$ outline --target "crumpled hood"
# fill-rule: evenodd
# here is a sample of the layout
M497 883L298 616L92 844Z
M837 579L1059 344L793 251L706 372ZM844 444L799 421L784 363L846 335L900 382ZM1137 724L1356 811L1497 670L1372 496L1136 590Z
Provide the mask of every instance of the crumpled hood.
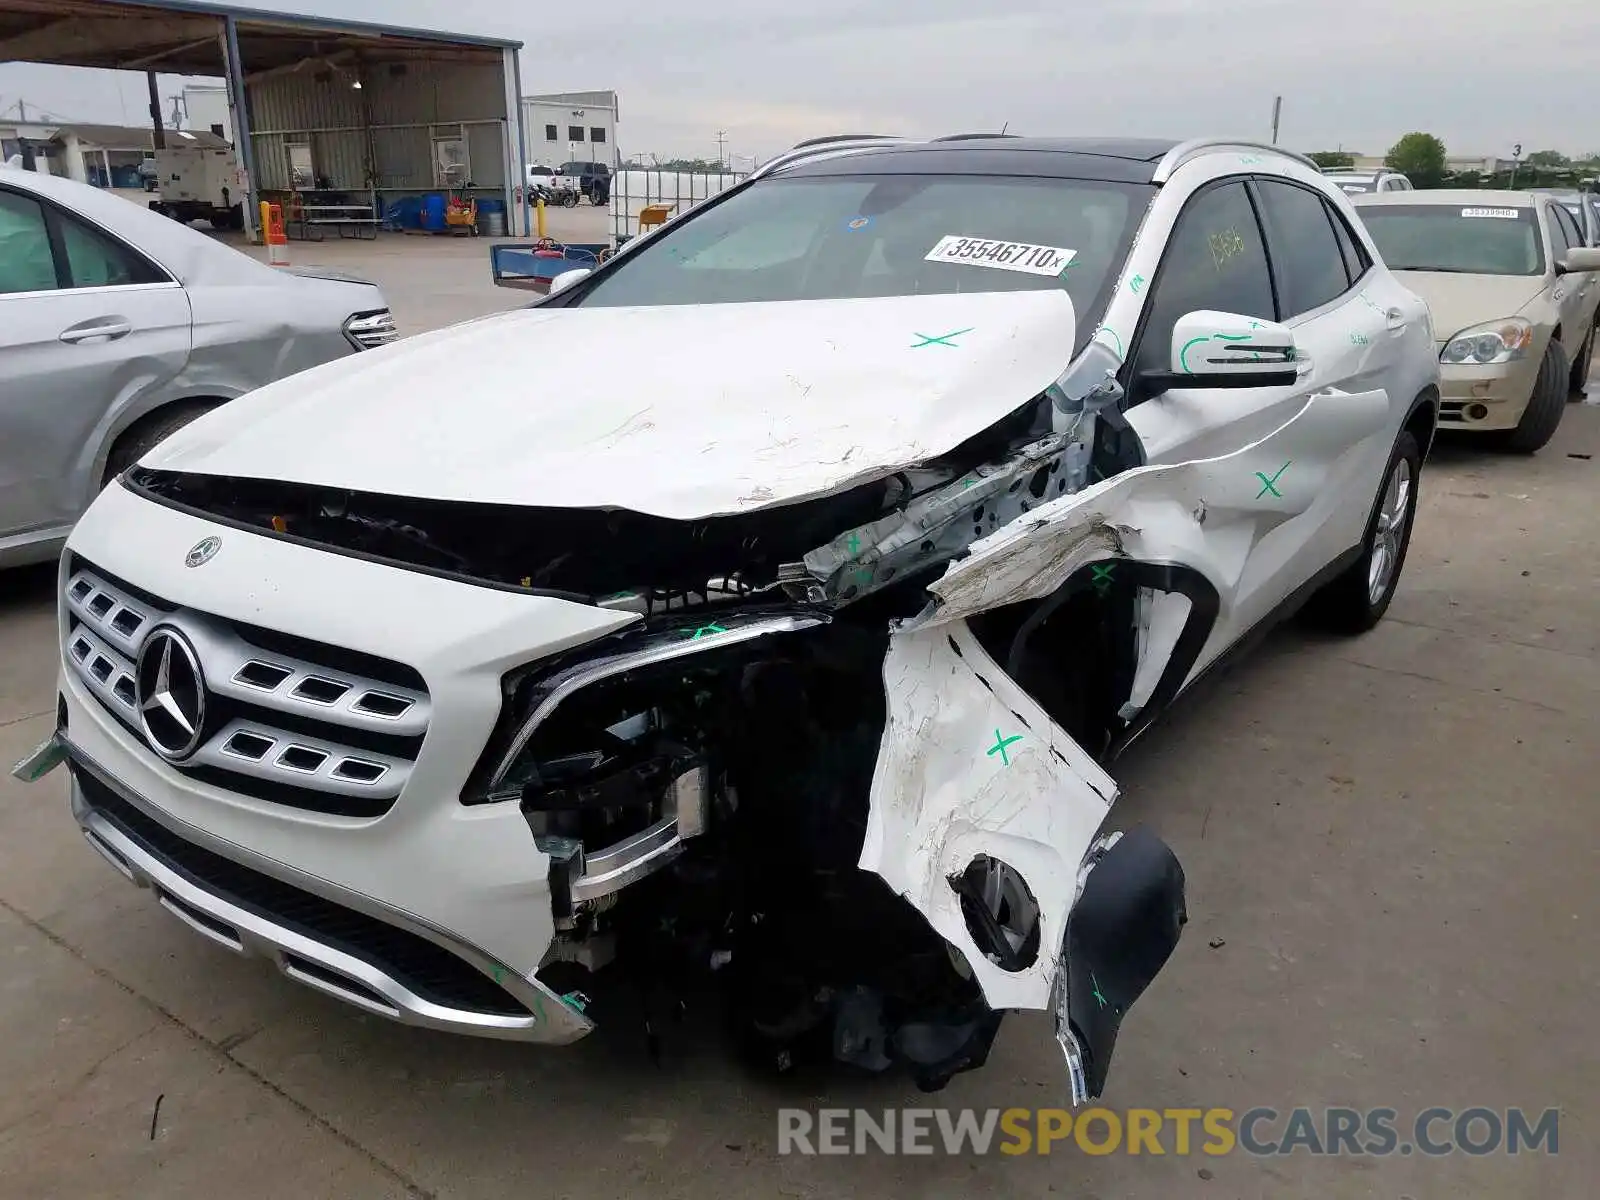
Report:
M1074 346L1074 313L1065 291L1049 290L810 301L620 308L528 308L468 322L329 363L257 390L195 421L145 456L141 465L164 470L261 478L421 498L562 507L620 507L677 519L734 512L820 494L947 452L1039 394L1067 366Z
M1481 275L1425 271L1402 270L1393 272L1398 281L1425 301L1429 308L1437 341L1442 345L1464 328L1517 315L1532 316L1521 312L1526 305L1546 289L1543 276Z

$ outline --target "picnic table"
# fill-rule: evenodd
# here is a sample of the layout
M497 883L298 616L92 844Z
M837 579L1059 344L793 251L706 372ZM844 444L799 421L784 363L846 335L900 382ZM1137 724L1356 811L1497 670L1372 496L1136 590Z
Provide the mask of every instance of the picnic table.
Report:
M378 228L382 221L371 204L319 204L299 204L294 220L301 228L302 239L323 241L323 228L333 226L339 238L376 239Z

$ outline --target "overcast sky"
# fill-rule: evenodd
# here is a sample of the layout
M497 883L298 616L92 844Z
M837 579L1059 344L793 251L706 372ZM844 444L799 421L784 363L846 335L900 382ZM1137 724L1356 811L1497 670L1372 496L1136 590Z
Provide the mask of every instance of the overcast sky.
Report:
M523 40L522 81L527 93L613 88L620 94L622 153L716 157L716 130L727 130L729 153L765 157L804 137L845 130L921 134L998 129L1037 134L1268 135L1272 97L1283 94L1282 142L1295 148L1382 153L1400 134L1417 128L1438 134L1452 153L1509 155L1513 143L1577 154L1600 150L1600 4L1578 0L1350 0L907 0L704 0L505 3L501 0L289 0L271 5L235 0L242 7L287 9ZM142 124L146 105L142 75L0 64L0 113L23 95L31 107L86 121Z

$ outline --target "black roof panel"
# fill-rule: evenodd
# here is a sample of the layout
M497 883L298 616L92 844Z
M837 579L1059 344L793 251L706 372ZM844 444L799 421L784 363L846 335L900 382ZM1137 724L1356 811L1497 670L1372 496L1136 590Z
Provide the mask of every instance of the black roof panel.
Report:
M1157 162L1179 142L1167 139L1048 138L997 136L968 136L928 142L890 142L840 155L802 161L779 170L786 177L862 174L940 173L1096 179L1117 182L1150 183Z

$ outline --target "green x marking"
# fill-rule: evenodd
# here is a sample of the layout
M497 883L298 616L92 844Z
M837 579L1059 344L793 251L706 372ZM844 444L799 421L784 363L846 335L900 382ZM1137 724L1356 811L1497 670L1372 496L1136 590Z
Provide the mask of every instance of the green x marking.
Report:
M1093 586L1098 587L1109 586L1114 582L1111 577L1116 564L1106 565L1091 565L1093 576L1091 581Z
M957 344L950 340L966 333L972 332L975 327L970 327L948 333L944 335L932 336L914 332L914 336L922 338L921 342L916 343L910 348L916 348L936 344L957 348Z
M679 629L681 633L690 635L689 640L697 640L703 636L727 632L726 628L716 623L713 623L693 628L684 627Z
M1270 479L1262 472L1255 472L1256 477L1261 480L1264 486L1255 498L1260 499L1269 492L1274 496L1282 498L1282 493L1276 489L1275 484L1292 460L1286 462Z
M1092 971L1091 973L1091 981L1093 988L1092 995L1103 1009L1107 1002L1099 987L1097 979Z
M847 547L850 553L854 555L859 553L861 544L859 536L855 533L850 533L847 543Z
M1009 766L1009 757L1007 753L1007 747L1021 740L1023 735L1014 735L1008 738L1003 738L997 728L995 732L996 744L987 750L986 756L992 757L997 753L1001 756L1003 765Z

